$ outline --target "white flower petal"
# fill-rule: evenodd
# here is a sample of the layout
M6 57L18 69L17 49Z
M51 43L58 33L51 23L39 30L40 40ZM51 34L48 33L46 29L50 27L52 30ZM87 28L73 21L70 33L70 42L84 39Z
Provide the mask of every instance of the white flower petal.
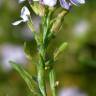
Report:
M83 4L85 3L85 0L79 0L80 3Z
M85 2L85 0L70 0L71 3L77 6L81 4L84 4Z
M28 21L28 16L30 16L30 12L26 6L24 6L21 10L21 15L20 16L23 20L24 22Z
M40 1L38 0L32 0L35 1Z
M12 25L17 26L15 25L19 25L21 22L25 22L22 20L18 20L20 21L13 22Z
M47 5L51 7L56 5L57 1L58 0L43 0L43 2L46 6Z
M18 21L17 21L11 24L13 25L17 25L21 23L22 22L27 22L29 20L30 12L26 6L24 6L21 10L21 15L19 16L23 19Z
M25 1L26 0L19 0L19 3L21 3Z

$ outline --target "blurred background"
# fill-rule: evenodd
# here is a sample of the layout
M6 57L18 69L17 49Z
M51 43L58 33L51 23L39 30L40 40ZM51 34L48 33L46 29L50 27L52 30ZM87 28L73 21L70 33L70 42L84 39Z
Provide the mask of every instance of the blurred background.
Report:
M52 41L52 44L50 44L50 51L55 48L59 46L63 41L65 41L69 43L68 49L61 55L60 56L58 61L56 65L55 63L55 68L57 76L57 80L59 81L58 92L58 96L96 96L96 0L86 0L86 4L79 7L74 6L70 13L65 18L62 30L58 33L57 34L56 38ZM21 24L18 26L12 26L12 22L16 21L16 20L20 19L20 11L23 5L29 6L26 2L22 4L18 5L18 0L0 0L0 96L28 96L29 90L23 80L16 71L13 70L9 63L10 60L16 61L16 62L21 64L32 74L36 74L34 65L32 60L28 60L25 55L23 47L23 45L25 41L30 42L34 45L34 41L33 36L26 24ZM40 18L33 15L32 17L35 23L37 29L40 21ZM36 57L35 54L34 52L34 57ZM54 45L54 46L51 45L55 44ZM32 49L35 50L35 48Z

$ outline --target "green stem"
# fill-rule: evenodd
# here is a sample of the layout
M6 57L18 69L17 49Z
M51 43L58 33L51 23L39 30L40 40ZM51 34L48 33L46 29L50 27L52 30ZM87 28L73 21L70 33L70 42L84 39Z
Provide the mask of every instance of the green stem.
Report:
M40 90L42 94L42 96L47 96L46 91L45 78L45 71L44 62L42 62L41 56L40 59L38 67L38 82Z
M45 51L43 47L42 48L42 44L39 49L39 54L40 58L39 61L39 65L37 65L38 71L38 82L40 90L42 94L42 96L47 96L46 89L45 76Z
M50 86L51 88L52 96L56 96L56 89L55 76L55 72L53 68L52 68L49 73Z
M34 35L37 45L39 45L38 36L34 28L34 27L31 17L29 15L29 21L27 22L28 26Z
M45 76L45 70L46 56L46 50L48 46L46 46L47 37L48 33L49 23L50 20L48 19L50 19L48 15L48 12L43 18L42 16L43 21L42 22L42 32L43 30L42 37L42 41L39 47L39 53L40 57L38 69L38 81L40 90L43 96L47 96L46 89ZM48 45L48 44L47 43L47 45Z

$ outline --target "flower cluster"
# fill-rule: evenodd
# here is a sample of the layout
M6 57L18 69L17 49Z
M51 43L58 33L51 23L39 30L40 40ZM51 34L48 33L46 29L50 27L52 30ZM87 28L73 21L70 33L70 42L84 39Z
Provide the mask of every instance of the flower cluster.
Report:
M85 2L85 0L59 0L60 2L61 7L67 10L69 10L72 5L76 5L77 6L81 4L84 4ZM29 20L30 12L26 6L24 6L21 10L21 15L20 16L22 19L11 24L16 25L17 25L21 23L22 22L27 22ZM57 4L57 0L30 0L28 1L32 3L33 2L38 2L43 5L50 6L48 7L53 7ZM25 1L26 0L19 0L19 3L21 3Z
M17 21L11 24L13 25L17 25L21 23L22 22L27 22L28 21L30 16L30 12L26 6L24 6L21 10L21 15L19 16L23 19ZM22 1L23 0L21 0L21 1Z
M59 0L60 2L61 7L62 7L68 10L70 9L70 6L74 5L78 6L80 4L84 4L85 2L85 0ZM33 2L31 1L36 2L40 2L40 3L48 6L51 7L55 6L57 4L57 0L29 0L29 1ZM24 0L19 0L19 2L22 2L26 0Z
M81 4L84 4L85 2L85 0L70 0L68 1L64 0L60 0L60 3L62 7L68 10L69 10L72 5L76 5L77 6Z

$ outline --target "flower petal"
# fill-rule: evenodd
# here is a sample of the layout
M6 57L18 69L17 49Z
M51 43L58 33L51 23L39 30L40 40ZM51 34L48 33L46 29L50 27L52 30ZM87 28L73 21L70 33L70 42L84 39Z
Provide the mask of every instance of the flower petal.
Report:
M57 1L58 0L40 0L40 4L41 3L45 5L49 5L47 6L52 7L56 5Z
M80 5L81 4L85 4L85 0L79 0Z
M70 9L71 3L70 3L65 0L60 0L60 3L62 7L68 10Z
M24 6L21 10L21 16L20 16L23 20L24 22L28 21L28 17L30 16L30 12L26 6Z
M38 0L32 0L35 1L40 1Z
M70 0L71 3L77 6L81 4L84 4L85 2L85 0Z
M11 24L15 26L18 25L22 22L24 21L22 20L18 20L20 21L16 21Z
M25 1L26 0L19 0L19 3L21 3Z

